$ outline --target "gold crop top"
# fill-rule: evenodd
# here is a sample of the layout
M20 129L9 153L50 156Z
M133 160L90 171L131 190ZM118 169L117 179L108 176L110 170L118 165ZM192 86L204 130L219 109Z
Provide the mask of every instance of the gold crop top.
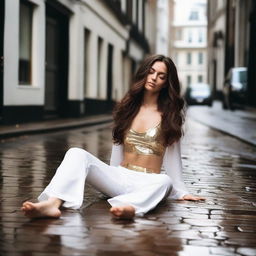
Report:
M143 155L153 155L162 156L164 153L165 148L162 144L162 142L160 138L160 124L155 127L151 128L144 132L137 132L132 129L128 131L124 140L124 151L127 152L132 152Z

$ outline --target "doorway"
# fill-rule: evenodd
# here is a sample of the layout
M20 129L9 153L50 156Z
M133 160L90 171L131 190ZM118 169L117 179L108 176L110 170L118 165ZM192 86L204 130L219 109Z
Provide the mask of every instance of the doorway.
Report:
M51 1L47 1L46 4L46 55L45 78L45 105L44 109L46 118L53 118L59 116L65 116L67 105L67 98L68 76L68 53L69 49L68 42L69 35L68 30L69 17L60 10L59 11L58 6L51 4Z
M3 81L4 63L4 26L5 8L5 1L3 0L1 1L0 2L0 117L2 117L3 103Z
M112 101L112 90L113 76L112 74L113 70L113 46L110 44L108 44L108 57L107 64L108 62L107 77L107 101L110 102Z

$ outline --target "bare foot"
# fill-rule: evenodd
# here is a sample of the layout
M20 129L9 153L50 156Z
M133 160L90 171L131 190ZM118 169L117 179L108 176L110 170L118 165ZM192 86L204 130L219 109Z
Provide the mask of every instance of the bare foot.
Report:
M29 218L58 218L61 216L61 212L53 201L49 200L40 202L36 203L33 203L28 201L24 202L21 208L21 209L26 217L27 216Z
M135 210L133 206L127 205L129 206L120 206L112 207L110 210L110 211L114 216L114 217L122 219L132 219L135 215Z

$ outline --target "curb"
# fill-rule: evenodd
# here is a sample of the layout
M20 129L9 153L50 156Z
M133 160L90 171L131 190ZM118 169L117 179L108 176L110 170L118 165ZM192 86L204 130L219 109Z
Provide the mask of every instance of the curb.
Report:
M88 119L80 120L69 121L57 124L50 124L46 126L43 126L42 123L36 123L34 124L38 127L23 128L17 128L17 130L13 130L9 131L7 129L6 127L6 131L0 131L0 139L2 139L20 136L24 135L28 135L41 133L45 133L64 130L72 129L77 128L90 126L102 124L107 123L111 123L113 120L111 115L107 115L109 116L99 117L88 117Z
M223 130L222 129L211 125L207 123L197 119L191 116L190 117L191 119L199 123L209 127L212 129L222 133L226 135L230 136L239 140L251 146L252 146L256 147L256 143L253 142L238 136L238 135L233 134Z

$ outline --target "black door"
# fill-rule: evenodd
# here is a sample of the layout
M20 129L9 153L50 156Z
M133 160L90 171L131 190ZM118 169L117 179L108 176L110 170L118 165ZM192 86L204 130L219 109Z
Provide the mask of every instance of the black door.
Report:
M2 116L3 100L3 68L4 68L3 63L4 61L3 50L4 42L3 44L4 36L4 15L5 11L4 10L5 6L5 2L6 1L2 0L0 2L0 116Z
M59 80L58 82L59 76L59 62L58 58L59 54L59 47L58 49L59 41L59 26L58 21L52 18L48 17L46 19L46 78L45 83L46 81L45 92L45 109L49 114L49 112L56 113L58 109L59 104L58 100Z
M256 64L256 5L255 1L252 1L252 4L250 18L250 32L249 51L248 70L248 87L247 92L248 100L248 104L254 107L256 107L256 74L255 70Z
M217 85L217 62L214 58L213 63L213 95L214 99L216 99Z
M113 47L110 43L108 46L108 61L107 59L108 63L107 76L107 99L110 103L112 99L112 87L113 79L112 75L113 69Z
M56 116L64 116L66 111L67 103L67 99L68 55L68 17L64 15L59 11L52 6L48 4L46 6L46 66L45 73L46 71L45 84L45 112L47 117Z

